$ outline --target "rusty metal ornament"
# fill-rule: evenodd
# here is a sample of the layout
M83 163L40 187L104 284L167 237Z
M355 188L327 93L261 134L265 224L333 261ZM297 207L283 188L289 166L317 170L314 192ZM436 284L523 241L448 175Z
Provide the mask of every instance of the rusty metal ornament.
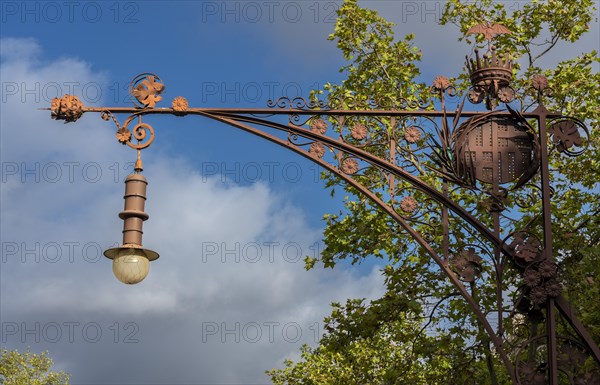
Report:
M476 104L486 100L486 106L488 110L494 110L498 100L504 103L509 103L515 98L515 91L509 86L512 79L513 66L513 62L510 54L497 53L497 47L491 46L489 50L480 57L478 48L474 50L475 58L466 57L466 67L469 73L472 86L468 94L468 98L472 103Z
M154 140L154 129L150 124L142 122L142 116L137 114L129 116L125 121L123 125L120 125L113 113L109 111L103 111L101 114L101 118L106 121L112 119L117 128L116 137L120 144L125 144L134 149L139 150L149 147ZM129 125L136 119L139 121L134 125L133 130L129 130ZM132 143L132 139L137 140L137 143Z
M368 130L367 128L364 124L361 123L354 125L351 130L351 134L354 139L358 140L362 140L366 138L367 136Z
M467 121L455 131L455 160L460 178L473 184L476 180L489 184L504 184L515 181L530 171L530 167L536 167L539 162L535 148L533 133L521 131L519 123L509 117L501 117L492 115L484 119L478 119L474 118Z
M323 119L317 118L319 119L314 119L310 124L311 131L316 132L322 135L326 133L328 126L327 128L327 124Z
M51 102L51 118L57 120L63 120L67 123L70 122L74 122L80 118L83 114L84 105L76 96L67 94L60 98L53 98Z
M183 113L184 112L188 109L189 105L187 99L183 97L179 96L172 101L172 106L173 110L179 113ZM182 115L184 114L179 114Z
M411 126L406 129L404 135L405 140L409 143L414 143L418 142L421 138L421 132L419 128L415 126Z
M556 146L556 148L559 152L564 153L574 146L582 146L582 141L577 122L571 119L565 119L554 123L548 128L548 132L551 136L553 142Z
M450 265L460 279L466 282L474 282L476 277L481 271L482 263L483 259L476 254L474 248L469 248L461 251L459 255L455 255L449 259Z
M467 58L466 63L467 69L473 86L487 87L495 85L498 88L509 85L512 78L513 63L510 54L502 55L497 54L495 46L492 46L490 52L486 53L481 56L479 54L479 50L475 48L475 58Z
M540 273L537 269L533 268L527 268L523 274L523 280L526 286L527 286L531 288L538 286L541 282L542 281L542 277Z
M532 263L540 260L541 256L541 244L540 240L525 231L514 233L514 238L510 245L510 249L514 250L515 262L524 268L528 266Z
M504 103L508 103L514 100L515 95L515 91L511 87L505 86L507 87L503 87L498 90L498 99Z
M547 383L546 379L545 368L538 365L532 362L522 364L517 371L521 378L525 382L521 382L521 385L546 385Z
M127 129L126 129L120 128L122 129L117 130L116 136L118 141L122 144L127 144L125 143L130 142L132 136L131 132Z
M496 36L504 34L513 34L508 28L503 25L490 22L484 22L484 23L476 25L472 27L467 30L466 35L477 35L482 34L484 35L484 39L489 41L493 40Z
M359 169L359 165L357 161L353 158L350 158L343 160L341 169L344 173L352 175L357 173Z
M438 76L433 80L433 85L434 89L438 91L443 92L450 87L451 84L447 77L443 76Z
M534 75L532 78L531 82L534 89L538 91L543 91L548 87L549 83L548 79L545 76L541 75Z
M153 142L155 137L153 128L150 124L141 122L141 117L138 117L138 122L131 131L132 135L132 138L137 140L137 143L132 143L130 139L126 144L130 147L134 149L139 150L149 147ZM129 118L124 124L123 128L128 130L128 126L135 116Z
M154 108L157 102L159 102L163 97L159 95L164 91L165 87L161 79L157 75L149 73L144 73L135 77L131 82L129 86L129 92L132 99L137 106L141 108Z
M484 100L485 96L485 91L482 87L476 86L474 86L469 90L467 95L470 102L474 104L478 104L482 102Z
M308 152L312 155L318 158L322 158L324 156L325 152L325 148L323 144L319 142L315 142L310 145Z
M400 207L403 211L408 213L411 214L415 211L416 211L418 207L418 203L416 199L414 197L410 196L405 196L400 202Z
M535 306L522 306L519 311L526 313L536 306L540 307L546 304L548 299L558 297L562 291L562 285L557 279L558 265L554 262L547 259L542 252L542 245L539 239L526 231L522 231L515 234L512 242L510 246L515 252L515 261L518 266L522 268L522 277L524 285L522 293Z

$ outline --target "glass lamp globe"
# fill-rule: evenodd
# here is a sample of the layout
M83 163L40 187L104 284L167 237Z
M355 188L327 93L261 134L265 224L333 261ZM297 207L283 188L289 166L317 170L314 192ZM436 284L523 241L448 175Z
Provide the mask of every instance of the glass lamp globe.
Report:
M149 272L150 266L150 262L142 249L132 248L122 248L113 260L112 268L115 276L118 280L126 284L136 284L145 279Z
M151 250L142 248L137 245L123 245L122 247L114 248L104 251L105 256L113 260L112 267L115 277L120 281L126 284L136 284L145 279L149 272L150 266L150 262L158 258L158 253Z

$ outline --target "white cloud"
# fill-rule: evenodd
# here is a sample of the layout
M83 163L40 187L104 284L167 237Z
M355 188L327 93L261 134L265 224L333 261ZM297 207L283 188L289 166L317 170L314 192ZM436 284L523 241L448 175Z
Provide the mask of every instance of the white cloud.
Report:
M36 57L41 53L41 48L35 39L31 38L4 38L1 40L0 51L0 60L10 62L29 62L36 59Z

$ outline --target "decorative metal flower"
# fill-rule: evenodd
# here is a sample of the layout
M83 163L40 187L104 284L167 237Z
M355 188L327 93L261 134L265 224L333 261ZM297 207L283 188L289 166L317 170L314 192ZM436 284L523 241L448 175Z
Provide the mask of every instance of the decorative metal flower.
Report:
M538 258L540 254L538 241L532 237L528 237L525 235L520 235L515 237L514 241L511 244L515 251L516 257L526 262L526 263L530 263L534 261Z
M172 109L178 112L185 112L188 108L188 102L186 98L179 96L172 101Z
M537 287L532 288L529 296L530 296L531 301L535 304L539 305L543 304L547 301L548 295L544 287L540 286L535 286Z
M447 77L443 76L438 76L434 79L433 84L434 88L438 90L439 91L445 91L450 85L450 83Z
M354 125L351 131L351 134L354 139L358 140L362 140L366 138L368 130L366 126L363 124L358 124Z
M502 102L507 103L508 103L514 99L515 93L513 89L509 87L502 87L498 92L498 97Z
M133 89L133 94L138 101L146 107L155 107L156 103L163 99L160 95L164 90L165 86L154 78L156 77L150 74Z
M408 213L412 213L417 209L418 205L418 203L416 199L410 196L405 196L400 202L400 208L404 211Z
M522 259L526 262L532 262L538 257L539 253L538 249L533 245L531 244L524 244L517 252L517 257L521 258Z
M527 269L526 269L524 273L523 274L523 279L525 284L530 287L535 287L541 282L542 278L539 272L535 269L531 267Z
M557 280L555 279L551 279L546 282L544 286L547 294L551 297L555 297L559 296L562 291L562 287L561 283Z
M126 142L130 141L132 135L130 131L124 127L116 132L116 136L119 142L123 144L128 143Z
M563 120L559 122L554 124L549 127L548 131L552 137L553 143L555 143L559 152L563 152L567 150L573 146L581 146L582 144L581 136L580 135L577 124L572 120Z
M548 87L549 83L546 77L542 75L534 75L531 80L532 84L532 85L536 90L541 91Z
M324 156L325 152L325 148L323 144L319 142L315 142L310 145L309 150L308 152L312 155L318 158L322 158Z
M406 128L404 136L406 141L410 143L416 143L421 137L421 133L418 127L414 126L413 126Z
M321 134L325 134L327 130L327 123L322 119L316 119L311 122L310 126L312 131L317 132Z
M349 158L350 159L345 159L342 163L342 171L347 174L354 174L359 171L359 166L357 161L355 159Z
M450 263L453 269L460 277L463 281L468 282L472 282L475 280L475 276L481 271L481 266L482 258L475 254L475 250L472 248L462 250L459 256L455 256L451 258Z
M52 119L61 120L65 120L65 122L74 122L81 117L83 113L83 109L84 105L76 96L72 95L65 95L61 98L54 98L51 103L51 115Z
M557 275L556 274L558 269L558 266L554 263L546 260L542 262L541 262L539 266L538 267L538 272L539 270L541 276L545 278L552 278Z

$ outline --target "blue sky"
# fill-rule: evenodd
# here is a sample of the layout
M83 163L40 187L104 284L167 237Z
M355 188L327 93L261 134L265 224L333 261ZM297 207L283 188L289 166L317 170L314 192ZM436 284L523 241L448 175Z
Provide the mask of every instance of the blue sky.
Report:
M0 307L2 347L50 351L57 367L72 374L72 384L266 384L264 370L281 366L284 358L297 358L301 343L315 344L322 332L322 318L329 313L329 303L356 297L375 298L384 291L378 261L326 270L304 271L301 259L322 247L323 214L339 211L342 197L331 198L318 179L318 168L293 154L237 130L195 117L148 118L156 131L156 142L142 154L149 185L144 244L162 254L145 281L133 287L121 285L112 275L110 262L100 255L101 250L120 242L123 180L132 167L136 152L116 142L113 125L90 113L72 125L50 120L49 112L36 109L49 106L51 98L72 91L87 105L126 106L128 82L140 72L156 72L166 84L164 107L176 96L185 96L192 106L265 107L269 97L307 95L310 89L341 80L342 58L334 43L326 40L334 27L332 14L340 2L320 1L167 1L38 2L4 1L1 5L1 79L2 89L0 145L2 165ZM397 24L397 34L416 33L416 43L423 51L422 81L429 82L438 74L458 75L467 47L457 42L457 28L436 26L444 2L363 2ZM551 66L560 58L598 49L598 21L577 45L564 45L544 63ZM508 7L523 6L517 0Z

